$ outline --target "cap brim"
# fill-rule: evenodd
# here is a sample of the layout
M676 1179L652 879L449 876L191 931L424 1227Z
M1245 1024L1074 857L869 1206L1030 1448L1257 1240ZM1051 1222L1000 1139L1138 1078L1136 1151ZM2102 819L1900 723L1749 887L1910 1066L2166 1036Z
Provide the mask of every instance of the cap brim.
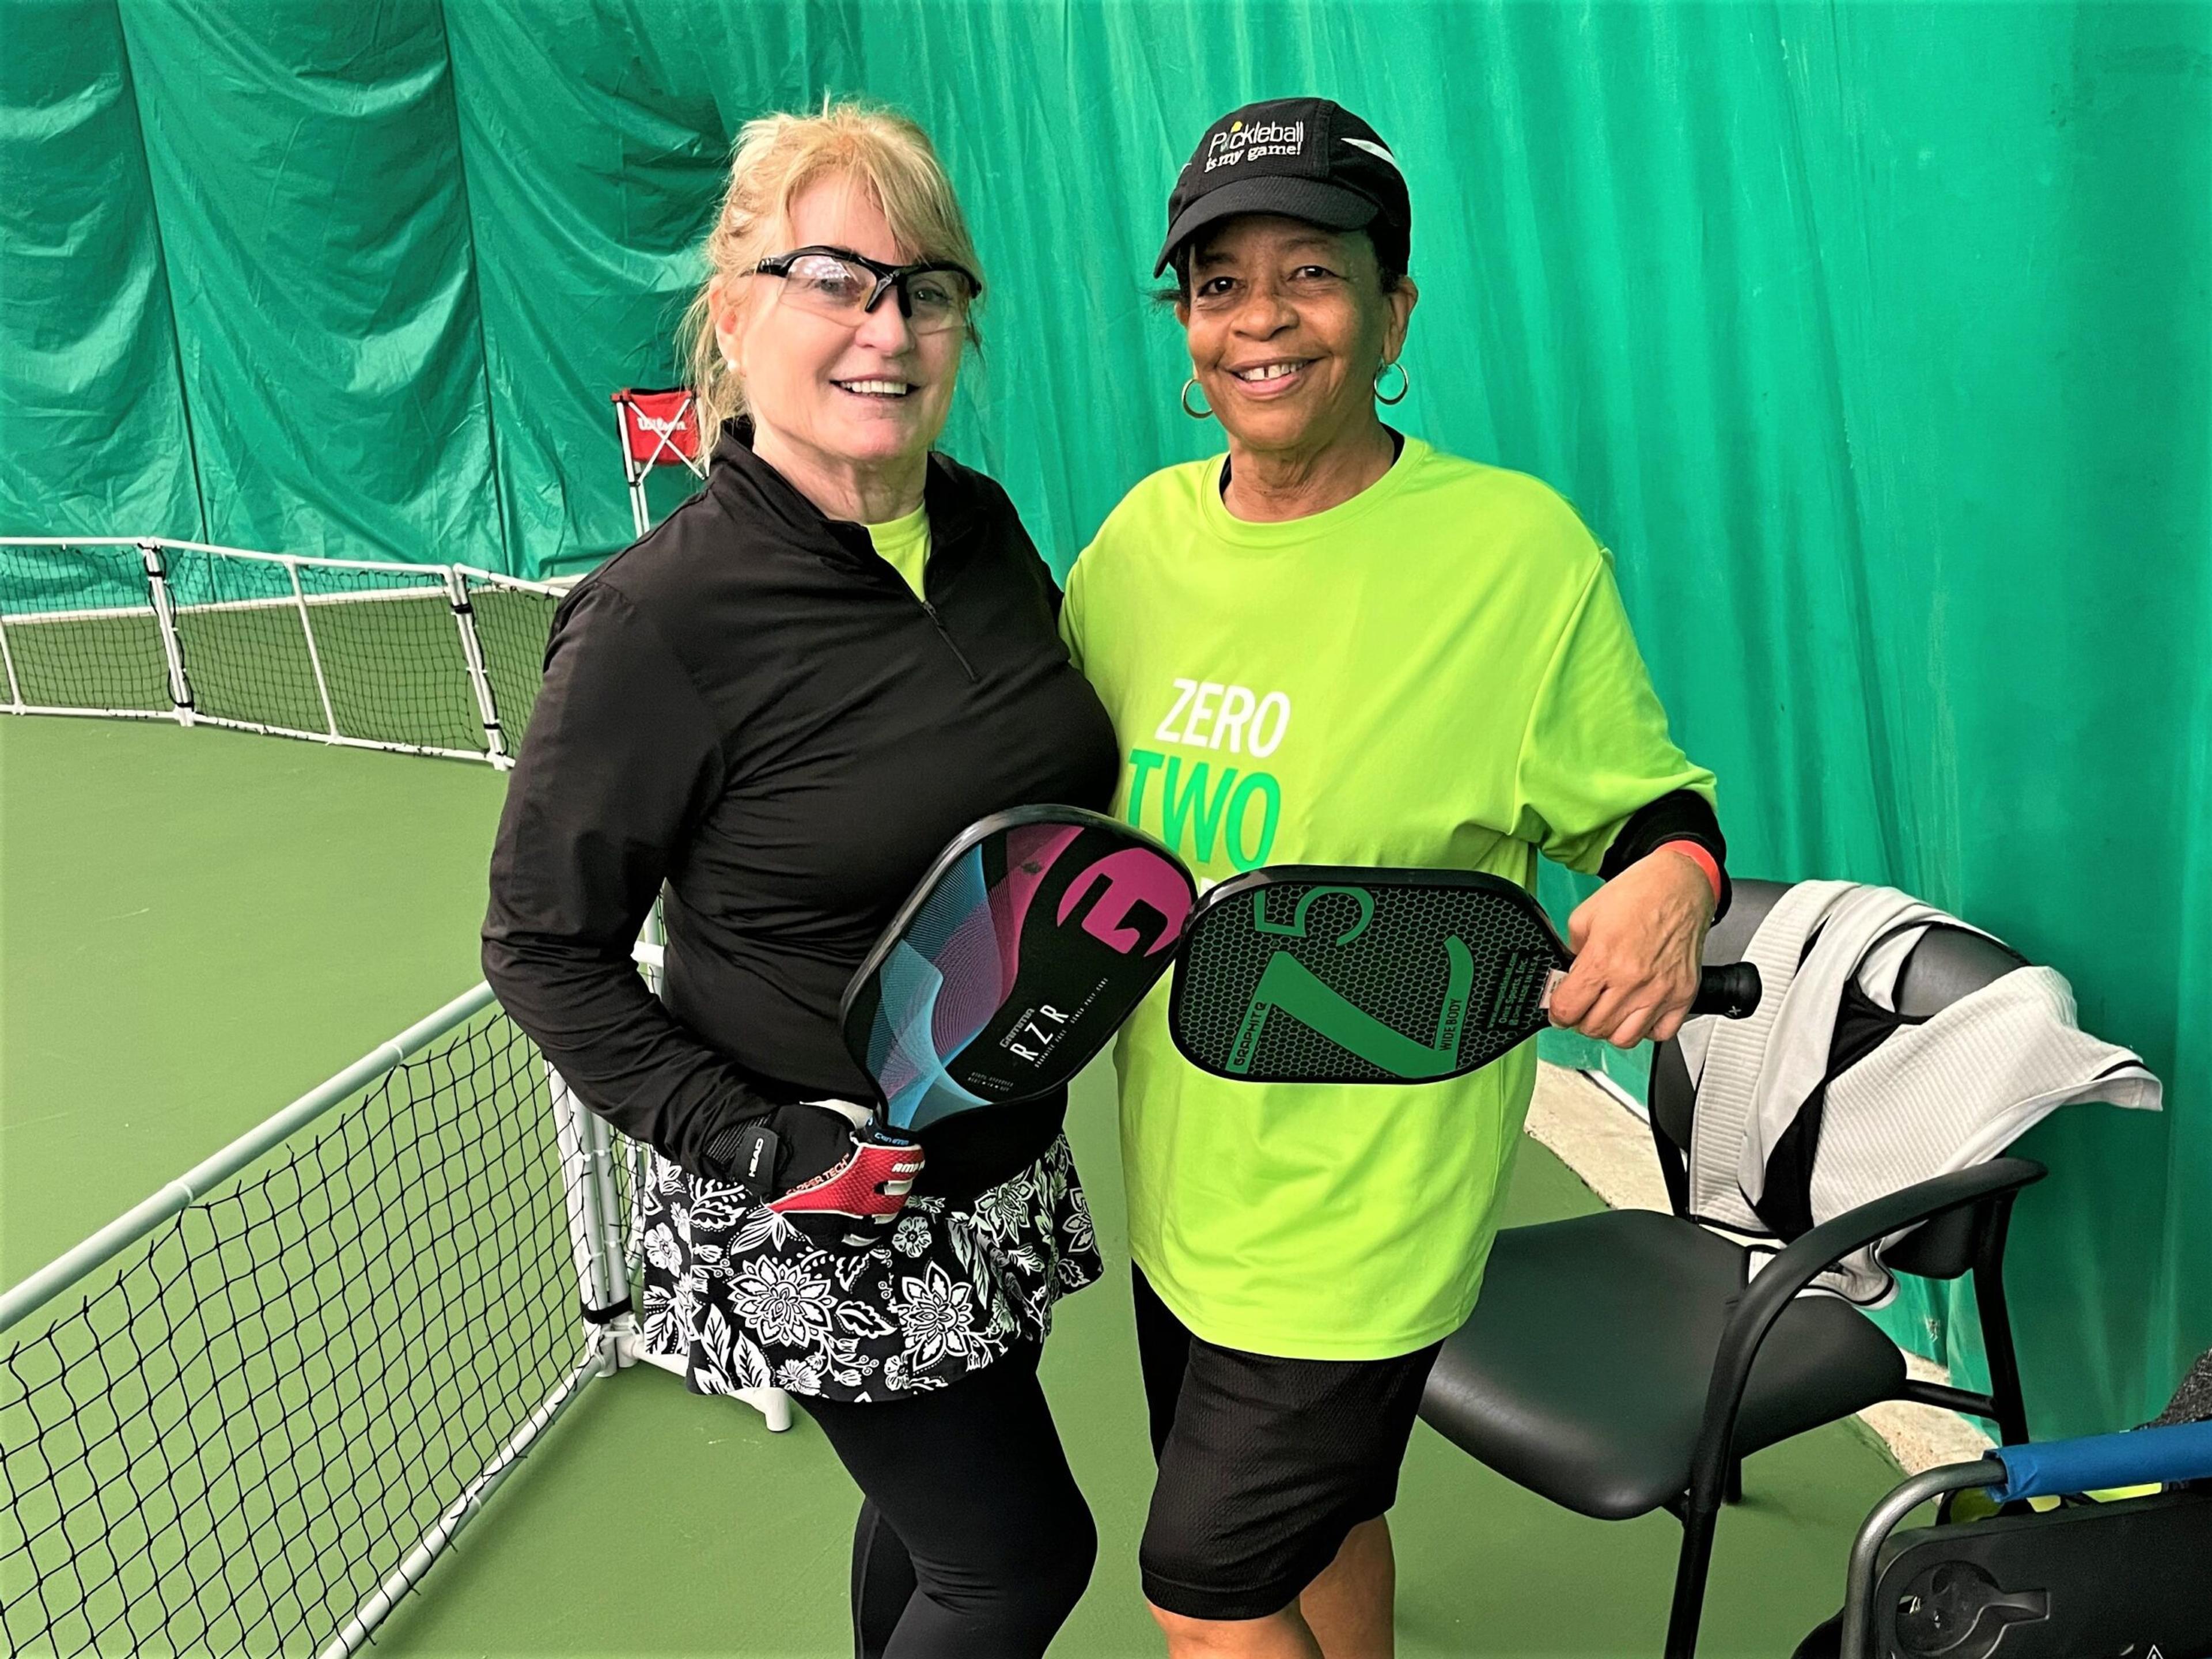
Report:
M1364 228L1380 216L1380 208L1370 198L1345 186L1323 180L1277 176L1261 176L1241 179L1218 186L1200 198L1172 222L1153 270L1156 277L1167 268L1175 249L1197 232L1229 217L1249 214L1273 214L1304 220L1335 231Z

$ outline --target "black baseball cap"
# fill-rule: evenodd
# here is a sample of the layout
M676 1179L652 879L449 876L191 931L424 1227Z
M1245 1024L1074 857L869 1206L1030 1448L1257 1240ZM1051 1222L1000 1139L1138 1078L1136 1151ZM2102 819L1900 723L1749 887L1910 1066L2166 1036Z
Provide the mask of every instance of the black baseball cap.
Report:
M1252 102L1220 118L1209 127L1177 179L1168 204L1169 228L1153 273L1166 270L1176 248L1199 230L1232 216L1251 213L1279 214L1340 231L1370 228L1379 252L1404 258L1410 237L1410 198L1397 162L1375 131L1361 118L1328 99L1299 98Z

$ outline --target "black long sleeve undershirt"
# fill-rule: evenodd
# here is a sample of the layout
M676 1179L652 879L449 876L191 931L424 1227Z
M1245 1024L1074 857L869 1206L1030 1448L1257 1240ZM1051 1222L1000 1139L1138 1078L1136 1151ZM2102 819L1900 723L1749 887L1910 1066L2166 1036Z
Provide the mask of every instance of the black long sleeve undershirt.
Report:
M1627 818L1601 860L1599 874L1608 881L1668 841L1690 841L1704 848L1712 856L1721 872L1721 887L1714 914L1715 921L1726 914L1733 895L1726 865L1726 845L1715 811L1705 797L1688 790L1677 790L1648 804Z

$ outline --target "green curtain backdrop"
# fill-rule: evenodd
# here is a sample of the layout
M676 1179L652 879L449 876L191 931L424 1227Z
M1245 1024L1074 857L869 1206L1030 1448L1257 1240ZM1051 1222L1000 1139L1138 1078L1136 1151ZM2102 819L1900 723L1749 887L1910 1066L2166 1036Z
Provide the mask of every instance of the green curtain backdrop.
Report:
M2099 1431L2142 1419L2212 1333L2212 8L2199 4L817 3L665 0L0 1L0 532L166 534L295 551L468 562L530 574L587 563L628 538L607 392L672 378L672 335L736 128L753 113L858 91L902 105L935 134L970 210L992 284L986 361L970 368L946 447L1002 478L1059 568L1131 481L1216 442L1177 410L1178 337L1146 297L1165 187L1207 118L1255 96L1325 92L1372 119L1405 161L1417 210L1408 427L1457 452L1537 472L1565 490L1613 549L1646 651L1687 747L1717 770L1740 872L1893 882L1985 925L2072 977L2088 1029L2138 1048L2171 1085L2165 1115L2070 1109L2031 1139L2054 1176L2021 1204L2010 1279L2039 1431ZM1979 1363L1956 1288L1916 1287L1890 1317L1907 1340L1973 1373Z

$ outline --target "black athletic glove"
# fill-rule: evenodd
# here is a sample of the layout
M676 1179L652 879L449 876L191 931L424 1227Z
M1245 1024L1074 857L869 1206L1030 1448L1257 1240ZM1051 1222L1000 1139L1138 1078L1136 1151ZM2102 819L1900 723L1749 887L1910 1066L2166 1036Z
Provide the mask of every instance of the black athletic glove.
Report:
M926 1159L918 1143L882 1130L870 1110L842 1100L826 1100L783 1107L719 1133L708 1142L708 1153L720 1172L710 1175L741 1186L823 1243L872 1249L885 1241Z
M868 1120L865 1109L847 1103L823 1101L784 1104L717 1131L703 1148L700 1173L711 1179L746 1185L763 1200L810 1181L839 1164L849 1155L854 1128Z

